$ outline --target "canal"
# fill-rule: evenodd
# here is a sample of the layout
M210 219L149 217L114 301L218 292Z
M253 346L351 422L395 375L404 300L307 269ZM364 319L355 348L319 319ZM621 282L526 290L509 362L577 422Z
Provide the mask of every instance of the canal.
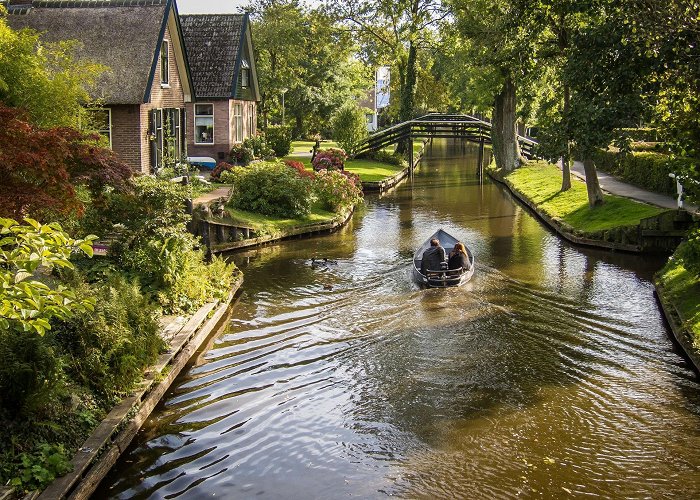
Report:
M131 498L259 498L263 499L406 498L610 497L625 498L698 498L700 494L700 384L673 344L653 296L652 276L665 259L574 248L554 235L498 185L476 175L476 152L444 144L434 146L413 179L382 198L370 197L346 228L330 236L292 241L231 256L245 272L245 284L227 325L178 380L94 497ZM412 251L440 226L461 239L476 253L477 265L473 280L461 289L421 290L410 281Z

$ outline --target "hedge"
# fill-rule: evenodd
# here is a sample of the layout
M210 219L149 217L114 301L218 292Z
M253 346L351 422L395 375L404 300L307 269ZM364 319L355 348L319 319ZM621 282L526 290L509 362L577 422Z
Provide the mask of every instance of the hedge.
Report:
M676 192L676 186L674 181L669 177L669 173L678 172L685 168L692 162L688 159L680 158L674 159L664 154L647 151L637 151L622 155L616 152L599 150L594 156L594 162L598 168L626 182L651 191L674 196Z

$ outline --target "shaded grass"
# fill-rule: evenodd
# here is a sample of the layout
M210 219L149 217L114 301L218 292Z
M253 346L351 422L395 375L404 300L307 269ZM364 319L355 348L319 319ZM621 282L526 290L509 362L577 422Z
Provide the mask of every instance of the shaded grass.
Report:
M589 207L585 182L572 177L572 189L560 193L562 173L557 166L544 162L529 162L506 177L518 191L522 193L548 215L584 232L594 232L618 227L638 225L641 219L657 215L667 210L625 198L613 195L605 195L605 204L593 208Z
M305 140L303 141L292 141L292 150L290 155L295 155L299 153L310 153L316 141L309 141ZM339 147L336 141L329 140L322 140L320 147L322 149L335 148Z
M664 268L657 274L657 279L663 287L666 298L672 302L680 314L683 325L692 335L694 348L700 350L700 278L685 269L682 260L674 257L670 259Z
M254 229L262 233L276 234L285 229L290 229L304 226L330 222L338 218L338 214L325 210L318 204L312 205L310 213L306 216L298 218L281 218L237 209L227 205L226 209L230 216L226 218L226 222L237 223Z

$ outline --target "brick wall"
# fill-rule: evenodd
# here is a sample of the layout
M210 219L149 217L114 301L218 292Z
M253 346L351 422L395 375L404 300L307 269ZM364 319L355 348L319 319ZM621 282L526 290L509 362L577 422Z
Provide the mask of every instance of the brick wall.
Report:
M140 134L140 114L139 105L114 105L110 107L111 111L112 129L112 150L135 171L142 172L141 159Z

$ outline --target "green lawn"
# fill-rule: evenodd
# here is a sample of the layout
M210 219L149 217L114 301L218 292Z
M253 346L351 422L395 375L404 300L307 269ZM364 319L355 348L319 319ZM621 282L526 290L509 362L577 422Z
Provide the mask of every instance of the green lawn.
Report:
M317 205L313 205L308 216L292 219L278 218L257 213L240 210L227 206L226 209L231 216L225 221L236 223L253 228L260 232L264 233L275 234L284 229L289 229L302 226L318 224L332 221L338 217L338 214L323 209Z
M360 176L361 181L366 182L371 182L380 181L392 176L403 169L403 167L380 162L369 159L353 159L346 162L345 169Z
M604 205L593 208L589 208L585 183L577 178L572 178L572 188L564 193L560 192L562 174L557 166L544 162L530 162L508 175L507 179L521 192L549 216L560 220L581 231L594 232L624 226L637 225L641 219L657 215L666 210L615 195L606 195Z
M351 159L346 162L345 170L358 174L362 182L373 182L380 181L392 176L403 169L402 167L376 161L369 159ZM313 146L313 141L294 141L292 153L282 159L287 160L293 160L301 162L309 170L311 170L311 160L310 156L298 154L309 152ZM414 153L418 154L423 144L423 140L414 140L413 145ZM322 150L332 147L338 147L334 141L324 141L321 145ZM395 150L395 144L383 149L391 153Z
M681 260L677 258L673 258L667 264L657 275L657 279L662 285L665 292L665 297L673 303L682 317L683 324L693 336L694 347L700 351L700 302L698 299L700 296L700 279L685 269Z

